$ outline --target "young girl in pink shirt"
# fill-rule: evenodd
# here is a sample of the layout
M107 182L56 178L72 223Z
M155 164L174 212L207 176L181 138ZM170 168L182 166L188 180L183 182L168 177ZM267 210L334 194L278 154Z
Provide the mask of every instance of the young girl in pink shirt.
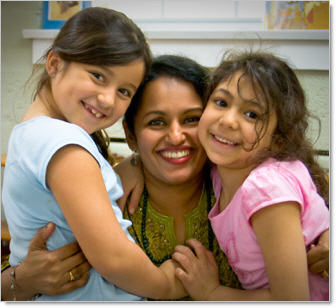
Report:
M325 178L323 169L316 163L312 146L305 136L308 116L304 92L295 74L285 61L270 54L259 52L244 52L239 54L232 54L226 58L213 74L209 92L209 100L199 123L199 138L210 160L215 164L212 170L212 179L217 202L209 214L209 218L221 248L229 258L230 264L236 273L245 290L237 290L219 285L218 270L212 255L198 242L194 239L187 241L194 251L185 246L177 246L173 258L181 264L182 268L175 270L188 292L195 300L306 301L310 300L321 301L329 300L329 279L308 271L306 252L309 248L323 232L329 229L328 194L328 183Z

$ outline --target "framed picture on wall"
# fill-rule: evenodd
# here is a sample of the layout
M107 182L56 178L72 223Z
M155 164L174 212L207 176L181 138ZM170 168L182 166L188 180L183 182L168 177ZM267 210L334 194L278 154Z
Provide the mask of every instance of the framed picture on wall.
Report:
M266 11L265 28L269 30L329 30L329 1L266 1Z
M91 1L43 1L43 23L42 25L43 29L60 29L65 22L71 17L79 11L83 9L91 6Z

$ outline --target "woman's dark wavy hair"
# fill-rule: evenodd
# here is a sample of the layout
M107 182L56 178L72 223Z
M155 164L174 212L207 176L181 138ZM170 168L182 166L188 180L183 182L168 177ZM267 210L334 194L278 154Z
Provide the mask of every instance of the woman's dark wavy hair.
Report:
M122 13L111 9L96 7L90 7L79 12L70 18L63 26L54 41L52 45L34 67L32 76L39 70L39 64L46 60L51 50L57 53L66 64L73 62L101 66L126 65L139 59L143 60L145 64L145 77L151 65L152 59L152 55L145 37L143 33L132 20ZM97 132L92 134L96 142L99 141L98 147L100 147L107 156L108 161L114 160L108 150L109 140L106 138L107 134L103 132ZM41 94L43 88L50 92L50 78L45 68L41 75L34 93L34 98Z
M225 55L222 62L216 70L212 74L207 93L208 98L221 81L229 81L237 71L242 74L240 80L247 78L251 81L256 97L262 96L266 103L266 113L261 120L264 123L257 133L257 137L256 146L262 137L268 125L270 111L275 110L277 117L277 126L274 132L270 148L259 156L256 164L259 164L270 157L283 161L301 160L308 168L319 193L324 199L327 205L329 204L329 185L325 176L325 172L319 165L316 160L316 153L311 143L306 137L306 131L308 124L309 113L307 109L304 91L295 73L285 61L269 53L259 51L255 52L251 51L231 51ZM238 81L238 94L240 87Z
M147 76L142 84L141 84L124 116L124 119L130 130L134 135L134 126L135 118L141 106L143 93L149 83L160 77L166 77L179 79L192 84L196 92L202 100L204 108L206 103L206 92L208 84L210 71L205 67L193 60L184 56L174 55L162 55L155 58Z

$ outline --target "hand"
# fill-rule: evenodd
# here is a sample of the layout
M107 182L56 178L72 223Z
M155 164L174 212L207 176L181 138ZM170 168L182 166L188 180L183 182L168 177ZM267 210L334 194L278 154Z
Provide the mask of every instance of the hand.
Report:
M311 249L307 252L308 263L309 269L312 273L317 273L322 277L328 277L329 275L329 230L327 230L319 237L317 245L312 245Z
M114 167L114 170L117 172L121 179L124 192L123 196L117 200L118 205L123 213L128 197L130 196L128 208L130 214L133 214L140 202L141 197L144 189L144 178L141 161L139 155L137 155L137 163L135 166L131 164L131 156L126 157L124 160Z
M178 262L182 268L176 268L176 275L182 282L184 286L192 298L195 300L205 301L210 299L213 292L220 286L219 275L219 270L212 252L206 249L200 242L195 239L191 239L186 242L194 249L195 253L188 247L180 245L175 248L173 255L173 259Z
M91 267L76 242L64 246L58 249L51 251L47 250L46 245L47 240L53 232L55 228L54 223L50 223L45 227L40 229L31 241L29 247L27 257L16 269L16 281L18 288L22 290L27 294L35 294L39 293L49 295L56 295L68 293L85 285L89 277L89 270ZM70 269L76 280L70 282Z
M176 269L180 267L178 263L175 261L171 259L170 259L160 264L160 268L165 274L168 280L169 288L169 290L166 298L169 299L175 299L184 297L188 295L188 294L181 281L176 277L175 273Z

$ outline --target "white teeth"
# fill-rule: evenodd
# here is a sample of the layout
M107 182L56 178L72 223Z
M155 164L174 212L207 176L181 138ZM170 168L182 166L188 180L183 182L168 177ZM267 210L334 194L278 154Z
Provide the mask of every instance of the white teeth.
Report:
M172 152L164 152L161 154L165 157L169 158L180 159L180 158L188 156L190 152L189 150L184 150L186 151Z
M101 118L103 115L102 114L97 112L95 115L97 118Z
M229 145L234 145L237 144L231 141L229 141L225 139L221 138L217 136L215 136L215 139L223 143L225 143Z
M104 115L100 113L93 109L89 108L89 106L85 106L86 109L90 111L91 111L91 112L96 118L100 118Z

